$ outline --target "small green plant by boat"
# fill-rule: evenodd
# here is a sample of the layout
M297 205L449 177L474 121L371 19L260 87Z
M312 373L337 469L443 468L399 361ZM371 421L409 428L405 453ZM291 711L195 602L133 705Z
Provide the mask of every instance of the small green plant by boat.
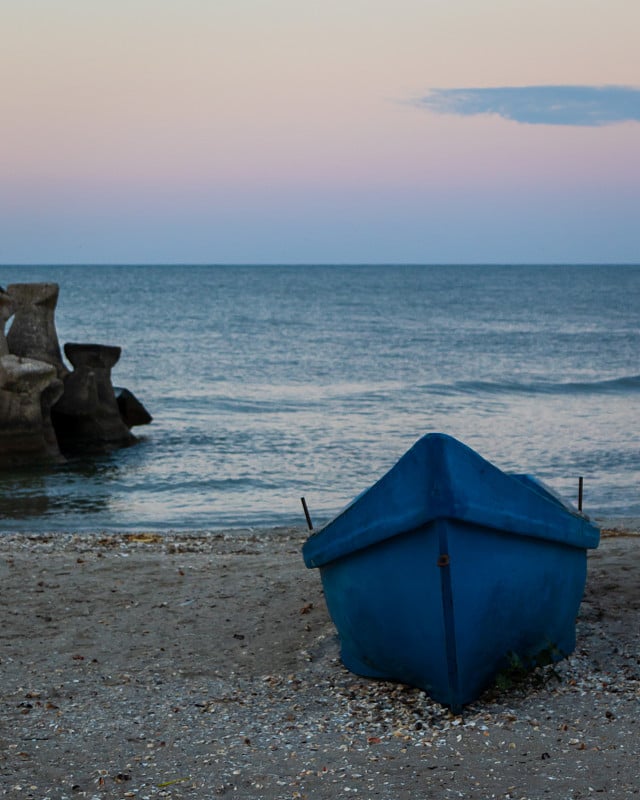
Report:
M526 682L530 682L536 685L542 685L551 677L559 678L558 673L554 670L549 671L549 674L541 672L537 669L554 663L562 658L562 654L554 645L550 644L525 663L517 653L511 651L507 657L507 664L497 675L493 686L501 691L507 691L521 686Z

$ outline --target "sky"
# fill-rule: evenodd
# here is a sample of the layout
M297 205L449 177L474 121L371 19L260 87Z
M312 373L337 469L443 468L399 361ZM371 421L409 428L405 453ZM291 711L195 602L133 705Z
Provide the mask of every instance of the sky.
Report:
M640 2L633 0L322 0L0 0L0 264L63 263L640 263Z

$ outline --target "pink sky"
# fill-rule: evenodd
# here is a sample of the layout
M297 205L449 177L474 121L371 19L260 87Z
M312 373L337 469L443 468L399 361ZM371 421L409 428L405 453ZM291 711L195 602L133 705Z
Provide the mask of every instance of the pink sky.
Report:
M538 86L640 86L640 4L634 0L541 0L526 7L506 0L414 0L302 3L297 0L188 0L99 4L68 0L0 4L0 96L2 128L0 155L0 263L86 262L543 261L640 261L640 229L633 209L640 208L640 123L630 122L597 127L520 124L494 115L468 116L435 113L415 102L434 88Z

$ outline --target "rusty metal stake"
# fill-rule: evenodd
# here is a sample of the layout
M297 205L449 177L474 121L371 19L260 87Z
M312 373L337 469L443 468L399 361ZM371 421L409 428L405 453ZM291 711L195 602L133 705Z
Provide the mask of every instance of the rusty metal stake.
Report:
M579 477L578 494L578 510L582 512L583 498L583 476Z
M313 530L313 526L306 502L305 497L301 497L301 501L309 530Z

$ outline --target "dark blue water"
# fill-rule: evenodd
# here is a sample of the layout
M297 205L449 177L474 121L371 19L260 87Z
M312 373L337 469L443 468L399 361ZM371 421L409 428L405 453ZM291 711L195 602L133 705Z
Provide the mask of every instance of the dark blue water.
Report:
M71 461L59 467L0 474L0 530L192 530L304 523L299 497L305 495L316 523L324 521L377 478L425 431L442 431L458 437L503 469L533 472L570 499L575 499L579 475L585 478L585 511L598 518L637 520L640 516L640 267L496 267L310 267L112 267L0 267L0 283L54 281L61 285L56 318L59 340L122 345L123 353L113 372L114 383L131 389L155 417L151 426L135 429L141 439L137 446L98 458Z

